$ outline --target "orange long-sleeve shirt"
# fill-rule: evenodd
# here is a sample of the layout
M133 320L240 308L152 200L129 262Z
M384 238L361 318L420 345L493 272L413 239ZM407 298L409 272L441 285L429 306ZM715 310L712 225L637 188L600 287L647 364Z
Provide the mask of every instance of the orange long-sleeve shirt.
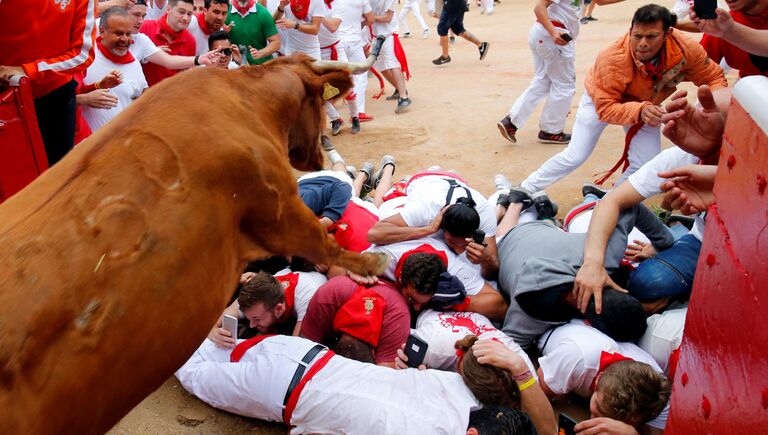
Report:
M30 79L34 98L40 97L72 80L72 73L85 69L93 61L96 32L95 19L96 0L5 0L0 3L0 65L13 66L22 66Z

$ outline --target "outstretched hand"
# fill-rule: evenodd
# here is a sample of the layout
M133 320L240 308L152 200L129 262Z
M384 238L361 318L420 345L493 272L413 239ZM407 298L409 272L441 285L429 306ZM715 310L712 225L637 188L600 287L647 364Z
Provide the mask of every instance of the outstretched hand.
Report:
M662 207L668 210L679 209L683 214L688 215L703 212L715 201L713 190L717 167L712 165L691 165L659 173L660 177L669 179L661 184L661 190L667 192L662 202Z
M664 125L661 132L674 143L687 152L702 157L712 155L719 150L722 140L725 124L725 120L720 112L710 88L705 85L698 87L698 100L702 107L695 107L687 101L687 91L678 91L673 95L671 101L665 106L667 113L660 118Z
M698 17L691 6L689 17L698 29L704 33L712 35L722 39L734 26L734 21L729 12L717 7L716 12L716 19L703 19Z

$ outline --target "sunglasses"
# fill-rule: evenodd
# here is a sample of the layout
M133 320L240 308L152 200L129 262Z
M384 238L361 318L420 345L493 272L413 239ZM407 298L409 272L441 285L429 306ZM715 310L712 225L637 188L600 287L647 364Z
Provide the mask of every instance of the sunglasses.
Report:
M231 56L232 52L232 49L230 48L223 48L221 51L221 53L225 56Z

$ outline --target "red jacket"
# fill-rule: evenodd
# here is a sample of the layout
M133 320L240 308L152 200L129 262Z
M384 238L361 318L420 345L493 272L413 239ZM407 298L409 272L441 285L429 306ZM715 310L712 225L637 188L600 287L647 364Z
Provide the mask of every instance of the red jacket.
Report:
M162 31L158 20L145 20L139 31L148 36L158 47L163 46L168 46L171 55L192 56L196 56L196 42L194 36L187 30L183 30L178 38L173 40ZM173 76L182 70L172 70L153 63L147 63L142 65L145 77L150 87L155 85L164 79Z
M85 70L94 59L94 42L96 34L95 17L96 0L0 0L0 65L11 66L22 66L31 81L33 97L38 98L60 87L70 81L74 72Z

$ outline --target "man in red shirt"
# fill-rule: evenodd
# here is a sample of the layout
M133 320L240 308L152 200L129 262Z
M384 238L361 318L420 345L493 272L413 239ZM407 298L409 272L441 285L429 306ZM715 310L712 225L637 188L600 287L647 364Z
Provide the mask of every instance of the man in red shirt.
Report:
M700 42L712 60L719 63L724 57L729 66L739 70L740 78L752 75L768 75L768 58L748 53L727 40L709 33L705 25L702 29L705 33ZM735 0L728 2L731 17L735 22L754 29L768 30L768 2L761 0Z
M159 19L144 21L139 32L146 34L159 48L166 48L170 55L195 56L195 65L199 65L196 54L196 45L195 38L187 29L193 17L194 4L192 0L169 0L167 12ZM143 65L144 74L149 85L153 86L162 80L177 74L179 70L173 70L154 64L148 63Z

